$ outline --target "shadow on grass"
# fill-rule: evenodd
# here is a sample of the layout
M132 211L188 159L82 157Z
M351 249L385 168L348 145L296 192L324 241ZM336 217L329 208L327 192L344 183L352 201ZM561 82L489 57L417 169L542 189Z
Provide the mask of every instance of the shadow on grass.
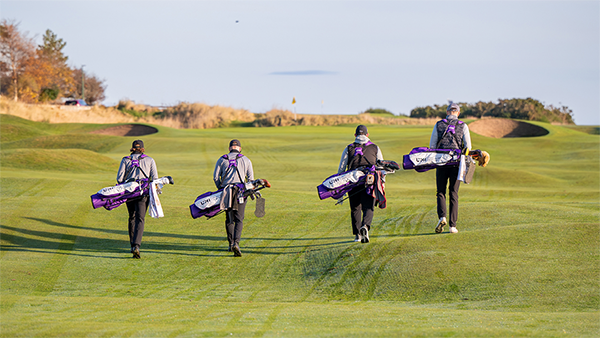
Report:
M22 218L61 228L93 231L108 234L123 236L124 240L101 237L67 234L48 231L26 229L4 225L0 225L3 243L10 243L1 245L1 251L12 251L35 252L92 257L119 259L124 259L130 257L118 257L113 255L129 252L126 248L128 235L127 231L76 226L41 218L29 217ZM162 254L173 255L219 257L228 257L227 244L205 245L170 243L164 243L149 241L142 241L142 251ZM244 253L251 253L265 255L282 255L297 254L303 252L308 248L319 248L337 246L353 242L349 240L323 243L309 243L302 245L286 245L276 246L260 245L256 246L248 245L243 246ZM162 238L185 239L192 241L217 241L221 243L226 243L225 236L184 235L149 231L144 233L144 238ZM253 241L287 241L291 242L300 241L329 241L342 238L340 237L314 238L262 238L243 238L244 244L249 244ZM109 255L98 255L98 253L106 253Z

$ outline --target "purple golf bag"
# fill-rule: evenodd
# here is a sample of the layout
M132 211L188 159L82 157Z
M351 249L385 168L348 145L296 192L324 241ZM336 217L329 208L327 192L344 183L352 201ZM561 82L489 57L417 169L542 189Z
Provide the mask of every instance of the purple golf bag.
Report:
M220 205L224 189L220 189L213 192L207 192L197 197L193 204L189 206L192 218L196 219L197 218L204 216L208 219L215 216L222 211ZM235 184L239 189L244 187L244 184Z
M396 162L387 160L378 160L376 166L366 166L336 174L333 175L324 180L323 183L317 186L318 193L321 200L328 198L338 199L342 197L351 190L361 185L365 185L367 193L372 193L373 186L373 182L367 183L367 176L371 175L375 175L378 170L383 175L393 173L400 168Z
M150 181L148 178L143 178L137 180L120 184L102 189L95 194L91 196L92 205L94 209L103 207L107 210L111 210L116 208L131 199L144 195L149 195ZM173 179L169 176L165 176L154 181L162 184L173 184Z
M459 149L432 149L425 147L416 147L418 148L413 148L409 154L403 156L403 170L409 170L413 169L419 172L424 172L442 166L455 166L459 165L462 151Z
M192 218L195 219L204 216L210 219L224 210L221 207L221 202L223 198L224 190L231 189L237 192L236 196L232 196L235 198L243 197L245 199L250 196L253 200L255 195L258 199L261 193L257 192L262 189L271 187L270 183L266 180L262 179L258 179L247 183L242 183L232 184L231 186L212 192L207 192L197 197L193 204L189 206Z
M375 171L375 166L365 167L347 171L333 175L324 180L323 183L317 186L318 193L321 200L328 198L338 199L342 197L352 189L361 185L365 185L367 174L373 174Z

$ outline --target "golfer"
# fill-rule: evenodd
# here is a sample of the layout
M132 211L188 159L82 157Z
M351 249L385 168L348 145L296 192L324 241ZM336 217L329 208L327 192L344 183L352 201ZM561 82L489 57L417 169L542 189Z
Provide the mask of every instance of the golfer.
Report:
M242 254L239 245L242 232L246 201L242 196L238 196L238 191L233 185L237 183L243 183L254 180L253 166L251 162L248 158L241 154L241 144L239 140L234 139L229 142L229 153L222 156L217 160L214 171L213 179L217 189L224 189L224 195L231 194L231 207L225 210L226 214L225 226L229 245L228 251L233 251L235 257L241 257Z
M370 141L367 127L363 125L359 125L356 129L354 142L346 147L343 151L339 165L338 174L348 170L351 170L366 166L375 166L378 160L383 160L383 156L379 147ZM351 212L352 231L355 236L354 242L369 243L369 232L374 213L375 203L375 199L372 195L367 193L364 186L360 186L355 188L348 193L348 196Z
M457 104L451 103L447 109L447 118L437 122L432 131L429 148L434 149L460 149L465 150L467 154L471 148L471 142L470 133L467 124L459 120L460 108ZM459 165L454 166L443 166L436 168L437 204L437 212L439 220L435 229L435 233L441 233L447 222L446 191L448 188L450 197L449 206L450 210L449 219L450 233L458 233L456 225L458 214L458 194L460 183L458 179Z
M117 175L117 183L119 184L145 178L152 180L158 179L158 175L155 160L145 154L144 142L140 140L133 141L130 155L122 158ZM129 236L131 248L131 253L133 253L133 258L140 259L140 248L144 230L145 218L149 203L149 195L143 195L137 198L125 202L129 213L128 224Z

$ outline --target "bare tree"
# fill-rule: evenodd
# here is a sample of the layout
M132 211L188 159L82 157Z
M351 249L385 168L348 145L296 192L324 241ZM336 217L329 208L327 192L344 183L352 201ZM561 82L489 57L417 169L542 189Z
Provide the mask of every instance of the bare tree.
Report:
M18 24L13 20L2 19L0 22L0 70L2 73L2 77L9 76L12 81L11 85L14 95L14 100L18 101L19 85L19 77L25 70L25 66L29 58L34 57L35 49L33 39L28 37L26 33L24 34L20 33L18 29Z
M93 104L100 103L106 98L105 93L106 87L105 80L101 80L97 78L94 74L90 73L86 73L82 75L82 70L80 67L79 69L75 68L73 71L73 76L75 84L73 93L75 97L82 97L82 87L81 85L82 77L85 79L84 81L85 99L87 103Z

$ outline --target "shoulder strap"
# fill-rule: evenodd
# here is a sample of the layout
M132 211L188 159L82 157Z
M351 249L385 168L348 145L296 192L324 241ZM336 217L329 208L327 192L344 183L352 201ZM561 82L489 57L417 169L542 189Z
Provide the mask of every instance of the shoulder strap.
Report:
M361 155L361 157L364 157L363 148L364 147L371 145L373 145L374 144L370 141L366 142L368 143L363 144L353 143L347 146L348 150L352 145L356 149L355 154L356 155ZM369 165L372 165L367 157L365 159ZM348 153L348 165L350 162L350 157Z
M455 124L450 123L447 119L443 119L442 121L448 124L444 133L441 138L439 138L435 148L439 149L441 141L443 140L448 133L449 131L453 136L453 137L457 143L457 144L460 148L462 142L457 139L455 129L457 125L464 123L463 121L457 120L458 122Z
M228 161L228 167L226 171L226 175L227 173L231 167L234 167L237 173L241 183L244 183L244 180L241 175L239 171L237 163L238 159L244 157L244 155L240 153L238 153L235 157L234 159L229 159L229 158L228 154L224 154L223 157L224 159Z
M125 176L127 177L130 172L134 170L134 168L138 168L146 178L149 178L143 170L138 162L144 158L149 157L145 154L142 154L138 157L140 158L135 159L134 160L133 155L127 156L125 156L129 158L131 162L131 164L127 171Z

